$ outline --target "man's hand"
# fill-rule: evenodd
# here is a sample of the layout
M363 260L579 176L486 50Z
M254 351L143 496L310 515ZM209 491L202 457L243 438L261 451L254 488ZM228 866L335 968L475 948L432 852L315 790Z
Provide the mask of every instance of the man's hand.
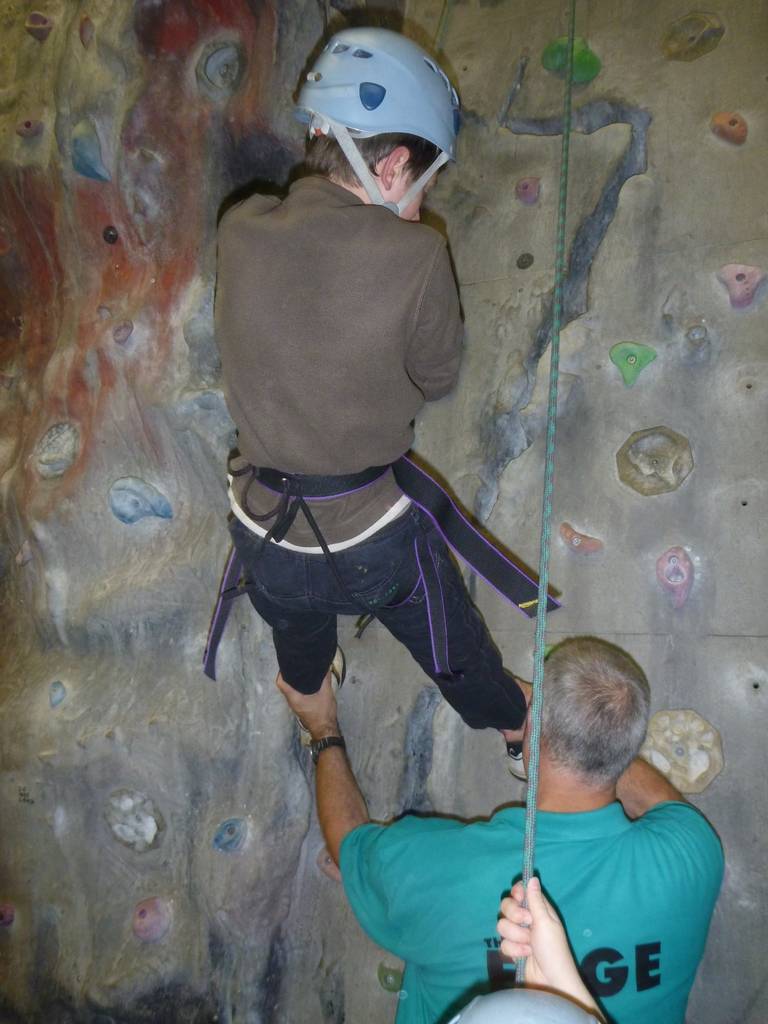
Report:
M533 877L527 886L528 910L523 906L524 890L521 881L514 886L510 896L501 902L502 916L497 924L497 930L502 937L501 952L512 959L526 957L524 981L526 985L550 989L563 994L595 1013L598 1009L579 975L570 950L565 930L559 918L542 893L539 880Z
M291 710L300 720L315 741L327 736L340 735L337 717L337 704L331 681L330 671L324 678L320 688L315 694L306 695L290 686L278 672L276 686L284 696Z

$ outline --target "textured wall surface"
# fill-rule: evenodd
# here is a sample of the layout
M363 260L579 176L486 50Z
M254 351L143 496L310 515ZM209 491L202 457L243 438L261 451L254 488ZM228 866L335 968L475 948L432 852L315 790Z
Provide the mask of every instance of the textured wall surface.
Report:
M274 683L275 664L268 633L247 607L236 608L220 652L217 684L202 676L200 657L227 541L223 462L232 438L211 331L215 214L223 198L255 178L282 187L302 150L289 99L328 19L358 16L365 4L301 0L47 0L43 6L9 1L0 10L0 614L0 814L3 825L0 882L1 1022L389 1021L394 1017L397 962L362 938L337 884L322 871L322 842L312 811L311 772ZM768 759L763 741L768 672L765 612L768 372L765 336L768 221L765 200L767 3L721 0L712 21L674 23L690 11L677 0L578 0L578 31L603 64L598 76L576 87L568 225L573 255L567 287L555 500L552 578L565 597L549 636L596 632L626 647L650 673L655 710L692 709L720 734L725 764L719 775L715 733L692 716L658 719L648 750L685 781L724 839L729 868L688 1017L699 1024L757 1024L768 1017L763 957ZM541 65L540 53L567 28L555 0L410 0L407 30L439 49L467 108L459 161L430 196L434 218L449 233L467 321L467 352L459 389L423 415L416 447L452 481L460 497L529 564L537 559L560 124L560 81ZM354 641L349 622L343 631L350 669L341 712L352 761L376 818L409 808L478 815L523 794L506 772L497 735L468 731L379 625ZM478 584L477 599L511 668L530 671L533 627Z

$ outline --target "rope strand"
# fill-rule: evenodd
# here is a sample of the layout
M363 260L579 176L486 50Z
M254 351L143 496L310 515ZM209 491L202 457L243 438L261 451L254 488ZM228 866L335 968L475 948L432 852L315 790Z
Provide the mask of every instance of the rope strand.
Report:
M549 385L539 567L538 599L534 651L534 667L531 704L529 712L530 722L529 754L522 879L526 887L534 871L541 721L543 700L542 688L544 667L545 637L549 567L558 387L560 338L565 272L566 216L572 97L573 57L575 30L575 0L570 0L567 59L565 80L563 126L557 219L555 263L555 277L551 339ZM516 984L524 983L525 957L516 961Z

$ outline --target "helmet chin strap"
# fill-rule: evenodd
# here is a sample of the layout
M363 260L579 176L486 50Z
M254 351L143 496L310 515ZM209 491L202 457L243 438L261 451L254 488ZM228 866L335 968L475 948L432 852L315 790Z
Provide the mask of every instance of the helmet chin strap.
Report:
M397 204L385 204L390 208L394 207L396 212L401 215L413 201L419 192L426 186L429 181L437 172L449 159L448 155L444 152L440 152L438 156L416 181L412 183L404 195Z
M411 185L398 203L385 200L374 177L363 159L346 126L337 122L324 120L319 130L331 130L364 189L374 205L380 205L399 216L403 213L436 172L449 160L448 153L441 152L426 171Z
M395 204L385 201L375 180L348 131L347 127L337 122L329 122L329 127L364 189L374 205L380 205L393 211L398 212Z

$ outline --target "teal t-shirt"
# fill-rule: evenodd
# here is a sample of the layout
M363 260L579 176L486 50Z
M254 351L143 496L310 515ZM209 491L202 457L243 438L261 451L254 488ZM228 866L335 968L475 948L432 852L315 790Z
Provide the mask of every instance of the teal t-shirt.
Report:
M709 923L722 880L723 856L718 838L703 816L688 804L669 802L658 805L635 822L628 820L618 802L592 812L570 814L541 812L537 816L536 867L547 895L563 919L582 974L614 1024L683 1024L687 1000L704 947ZM361 926L376 943L406 960L396 1024L444 1024L475 995L505 986L513 966L500 956L496 926L500 900L520 873L524 824L524 808L503 809L487 822L464 824L455 820L407 816L390 826L364 825L349 833L341 847L341 871L346 894Z

